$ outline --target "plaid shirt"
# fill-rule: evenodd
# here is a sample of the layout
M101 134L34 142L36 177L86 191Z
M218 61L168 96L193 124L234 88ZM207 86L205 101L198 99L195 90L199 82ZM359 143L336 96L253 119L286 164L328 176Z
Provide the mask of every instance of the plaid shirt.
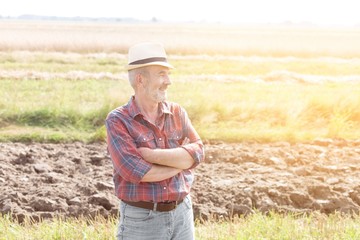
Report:
M197 166L204 158L204 146L199 136L193 127L184 109L177 104L165 101L159 104L159 126L163 126L162 130L146 120L136 104L133 96L127 104L116 109L110 112L105 122L107 130L107 135L108 149L113 163L114 171L114 180L116 196L120 199L130 201L151 201L155 202L176 201L183 199L189 192L194 180L194 176L191 169ZM139 153L137 148L144 147L153 149L158 148L164 149L182 147L190 154L195 161L195 163L190 169L184 170L175 176L165 180L157 182L141 182L142 177L152 168L152 163L146 162ZM182 146L181 143L186 137L190 139L190 144Z

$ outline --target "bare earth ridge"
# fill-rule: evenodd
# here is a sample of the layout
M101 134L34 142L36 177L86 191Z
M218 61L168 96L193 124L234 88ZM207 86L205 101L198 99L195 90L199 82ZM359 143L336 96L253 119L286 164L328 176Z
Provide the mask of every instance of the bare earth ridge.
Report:
M293 144L282 142L265 144L253 143L240 143L234 144L218 143L206 144L206 161L195 169L196 180L191 193L193 200L195 218L207 219L211 216L221 216L228 217L234 214L249 214L256 210L266 213L271 210L277 212L305 212L319 211L325 213L341 212L346 213L359 213L360 207L360 140L354 141L320 139L308 144ZM14 143L0 143L0 210L2 214L10 213L20 221L29 216L36 220L59 216L70 217L102 215L106 217L118 215L119 200L113 195L112 164L104 143L89 144L77 143L66 144Z

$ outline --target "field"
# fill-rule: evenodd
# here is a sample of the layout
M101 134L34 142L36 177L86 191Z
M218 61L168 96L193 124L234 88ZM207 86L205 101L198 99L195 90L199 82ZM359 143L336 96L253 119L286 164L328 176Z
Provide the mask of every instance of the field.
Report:
M126 63L126 50L128 46L143 39L162 41L168 49L170 61L177 67L172 76L173 85L170 89L170 99L184 105L203 139L235 142L251 140L262 141L307 141L320 137L355 139L359 137L360 107L359 83L360 69L360 46L355 42L360 40L360 32L356 29L330 29L275 27L255 27L192 25L173 26L164 24L140 25L113 24L17 22L2 21L0 31L0 77L1 81L0 118L0 140L5 141L46 141L57 142L78 140L87 142L103 140L104 136L103 120L111 109L128 101L132 91L127 82L127 76L124 67Z
M11 21L1 20L0 25L0 142L0 161L3 167L0 175L1 191L10 193L0 199L1 213L11 212L27 224L18 225L5 214L0 221L0 235L12 239L28 234L29 239L43 238L36 234L50 234L50 229L59 229L52 239L79 238L109 239L113 237L115 205L108 209L94 203L94 193L104 181L111 181L111 166L106 154L104 120L109 111L128 101L132 91L128 83L125 68L127 47L142 40L161 41L166 46L170 61L176 68L171 74L172 84L169 89L169 99L178 102L186 108L193 123L206 144L208 152L206 161L197 172L198 184L193 187L194 209L198 218L197 235L199 239L275 239L328 239L358 239L358 215L352 217L350 213L358 214L359 202L356 175L358 169L360 126L360 53L360 29L328 29L311 26L252 26L185 24L138 24L112 23ZM51 203L55 198L61 212L68 216L70 207L77 218L91 204L95 204L100 215L98 220L43 221L40 225L26 221L27 215L36 218L54 218L58 211L37 210L35 201ZM65 191L60 193L51 191L55 185L57 189L63 189L61 178L67 181L70 174L79 181L77 187L83 190L84 208L72 208L67 204L74 196ZM256 208L254 213L244 218L232 218L230 211L243 215L252 212L252 208ZM39 185L50 198L37 198ZM86 176L96 178L90 185L81 185ZM75 163L79 172L69 173L66 167ZM39 172L39 163L46 163L46 167ZM20 185L15 181L27 178L26 183ZM271 232L267 226L273 226L279 235ZM209 183L216 191L208 192ZM25 189L28 194L15 195ZM69 232L65 237L58 232ZM236 187L230 188L230 179ZM296 213L284 216L278 213ZM85 228L80 232L74 229ZM101 233L97 238L94 232Z

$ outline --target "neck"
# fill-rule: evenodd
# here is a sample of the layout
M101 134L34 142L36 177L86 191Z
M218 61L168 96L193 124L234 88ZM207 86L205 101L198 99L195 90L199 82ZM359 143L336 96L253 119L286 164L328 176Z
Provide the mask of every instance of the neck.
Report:
M154 123L158 115L158 105L159 103L151 101L148 101L140 97L135 95L135 101L140 110L141 113L150 121Z

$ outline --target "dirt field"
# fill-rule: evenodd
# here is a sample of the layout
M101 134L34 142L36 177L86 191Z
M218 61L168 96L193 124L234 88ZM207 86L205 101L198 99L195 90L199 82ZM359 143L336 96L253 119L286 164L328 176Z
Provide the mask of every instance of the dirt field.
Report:
M317 210L326 213L338 211L346 213L359 212L360 206L360 141L350 141L323 139L307 144L291 144L284 142L268 144L249 143L231 144L218 143L206 144L206 161L195 170L196 180L192 193L196 218L206 219L212 216L229 216L233 214L248 214L257 209L262 212L273 210L279 212L307 212ZM113 194L112 165L104 144L84 144L80 143L64 144L44 144L0 143L0 213L11 213L21 221L27 215L36 219L53 217L57 215L66 216L93 216L99 213L105 217L118 214L118 200Z

